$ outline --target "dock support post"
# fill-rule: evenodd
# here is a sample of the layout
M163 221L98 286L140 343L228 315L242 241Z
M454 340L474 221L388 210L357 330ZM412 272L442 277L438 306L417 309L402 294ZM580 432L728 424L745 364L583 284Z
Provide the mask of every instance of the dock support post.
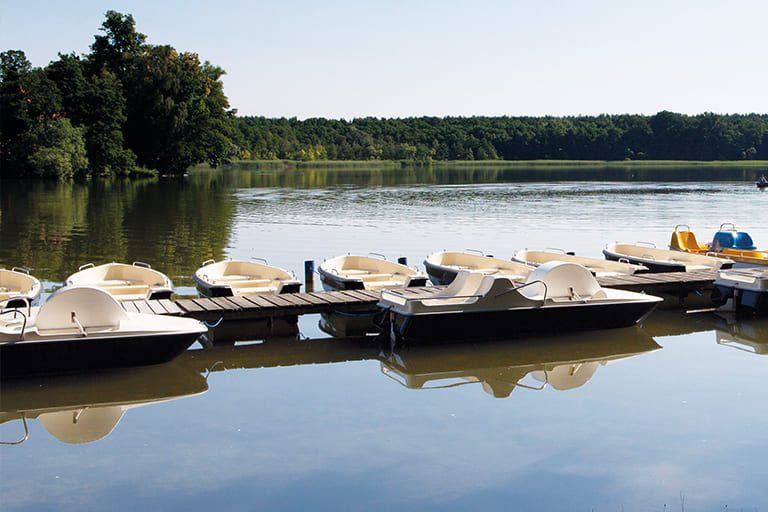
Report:
M305 292L314 292L314 260L308 260L304 262L305 274Z

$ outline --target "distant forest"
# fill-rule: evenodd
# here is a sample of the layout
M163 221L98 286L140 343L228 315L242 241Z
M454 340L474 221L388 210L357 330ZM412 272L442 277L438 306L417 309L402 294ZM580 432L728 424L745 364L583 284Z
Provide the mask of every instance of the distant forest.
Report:
M64 54L44 68L33 68L22 50L0 52L0 175L62 178L135 174L183 174L192 166L206 161L212 168L238 160L347 161L376 160L412 162L487 160L668 160L717 161L768 160L768 114L726 115L707 113L691 116L665 111L649 116L630 114L572 117L425 117L398 119L361 118L352 120L243 117L230 108L221 79L225 71L206 61L201 64L197 54L177 52L173 47L146 44L146 35L136 31L133 16L110 10L87 55Z
M261 117L238 117L234 119L234 143L241 149L240 156L245 159L336 160L394 160L417 161L442 160L681 160L702 161L725 160L768 160L768 114L722 115L710 113L692 116L663 111L652 116L632 115L610 115L575 117L426 117L399 119L360 118L349 121L321 119L272 119Z

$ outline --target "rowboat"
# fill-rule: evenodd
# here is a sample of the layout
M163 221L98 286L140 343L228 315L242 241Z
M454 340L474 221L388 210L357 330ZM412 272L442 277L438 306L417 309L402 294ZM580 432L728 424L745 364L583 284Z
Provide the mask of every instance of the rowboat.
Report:
M71 285L61 288L48 297L42 305L0 310L0 377L4 377L154 364L169 361L191 346L207 329L200 321L194 319L126 312L114 296L101 288Z
M299 292L301 283L294 274L280 268L268 265L264 259L260 264L254 257L249 260L229 260L217 262L213 260L207 260L195 271L193 278L200 293L208 297L239 296L266 295Z
M663 300L658 297L616 289L602 288L587 268L577 264L553 261L543 264L530 273L523 284L507 277L461 270L453 282L444 289L430 294L418 295L399 290L382 290L378 306L384 311L379 320L382 330L390 333L393 341L440 342L448 340L474 340L479 338L516 336L522 333L540 333L569 332L577 330L624 327L635 324L652 311Z
M170 279L164 274L151 268L149 264L137 261L132 264L114 263L109 263L97 266L91 263L80 266L77 272L69 276L65 282L65 286L94 286L105 290L120 300L159 299L169 299L173 291L173 285Z
M670 241L670 248L679 251L728 259L748 265L768 265L768 251L758 250L749 234L745 232L737 230L733 223L723 223L714 235L711 243L699 243L688 225L681 224L676 226Z
M487 274L504 275L516 280L524 280L534 268L526 263L520 263L484 255L481 251L456 252L443 251L430 254L424 261L425 270L431 282L436 285L446 285L452 282L460 270L469 270Z
M545 250L539 251L524 249L516 252L512 259L517 262L524 263L530 266L535 267L550 261L560 261L576 263L586 267L597 277L611 276L630 275L636 273L648 272L648 268L642 265L633 264L623 261L616 261L578 256L572 254L568 254L563 251L557 252L553 250Z
M324 289L328 291L341 290L377 290L389 288L426 286L427 276L414 269L402 264L388 261L381 255L371 253L367 256L353 255L344 255L325 260L317 267Z
M642 265L648 268L650 272L686 272L709 271L733 267L733 261L712 256L656 248L653 244L640 243L636 244L616 243L607 244L603 252L607 260L620 261L626 261L632 264Z
M0 302L6 307L19 307L28 302L34 304L38 301L42 290L41 282L35 277L30 275L28 270L18 267L14 267L10 270L4 269L0 269Z

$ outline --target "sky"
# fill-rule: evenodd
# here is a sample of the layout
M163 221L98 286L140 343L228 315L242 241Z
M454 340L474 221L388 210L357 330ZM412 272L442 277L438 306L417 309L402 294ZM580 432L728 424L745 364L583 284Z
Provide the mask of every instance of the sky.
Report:
M193 52L227 72L222 78L230 106L243 116L351 119L364 117L397 118L428 116L557 116L619 114L652 115L663 110L692 115L708 112L723 114L768 113L768 3L763 0L730 1L512 0L443 1L294 0L244 1L156 0L152 1L40 0L31 3L0 0L0 51L22 50L34 67L44 67L61 53L87 54L109 10L133 15L137 31L147 35L147 43Z

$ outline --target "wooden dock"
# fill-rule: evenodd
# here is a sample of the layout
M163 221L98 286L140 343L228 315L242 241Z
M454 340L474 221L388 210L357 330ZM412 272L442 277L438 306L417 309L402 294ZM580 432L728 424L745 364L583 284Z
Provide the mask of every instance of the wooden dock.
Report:
M376 312L379 295L379 291L351 290L328 292L313 292L243 297L194 298L171 300L144 300L122 302L123 306L127 311L192 317L209 322L215 322L220 319L241 320L285 319L290 321L301 315L337 312L356 314ZM716 271L683 273L653 273L615 277L601 277L597 279L601 286L659 295L665 298L664 307L671 308L696 306L706 302L716 276ZM417 296L434 293L443 287L405 288L407 293Z

